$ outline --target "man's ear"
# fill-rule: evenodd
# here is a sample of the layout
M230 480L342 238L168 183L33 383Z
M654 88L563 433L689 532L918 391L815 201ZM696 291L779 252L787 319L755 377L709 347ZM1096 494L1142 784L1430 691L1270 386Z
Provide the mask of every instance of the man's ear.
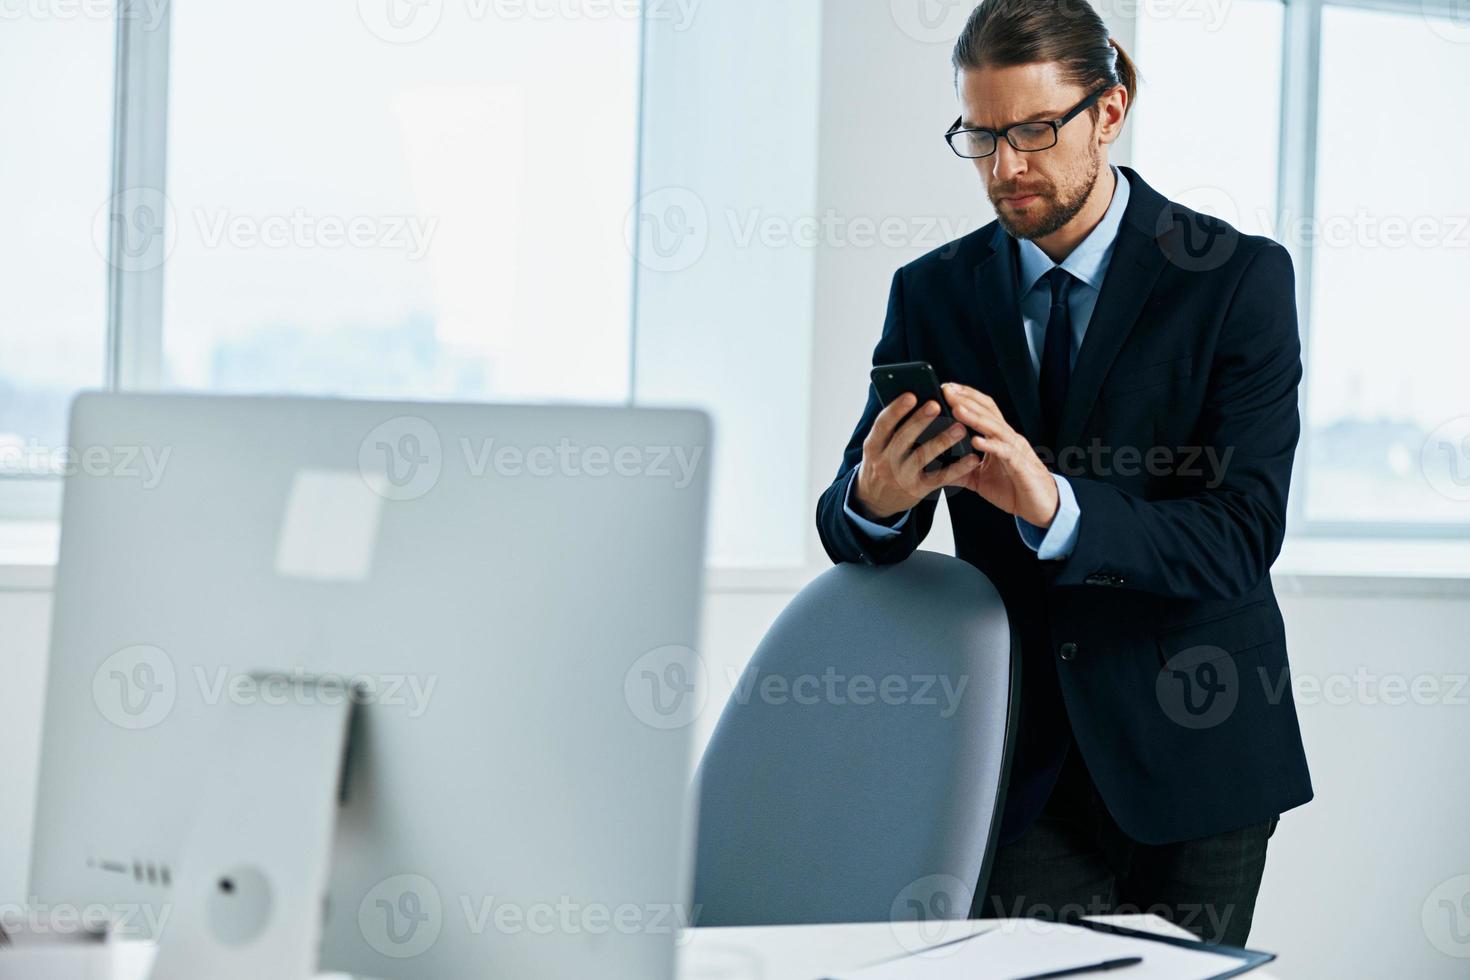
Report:
M1098 103L1097 134L1101 143L1110 144L1117 139L1126 120L1127 108L1127 90L1119 85L1105 95Z

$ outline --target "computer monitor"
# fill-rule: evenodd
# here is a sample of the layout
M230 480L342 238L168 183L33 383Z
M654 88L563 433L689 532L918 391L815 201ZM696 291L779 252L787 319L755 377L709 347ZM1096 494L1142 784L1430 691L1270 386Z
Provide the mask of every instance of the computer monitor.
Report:
M180 849L207 775L229 765L207 735L212 710L243 695L234 680L258 672L346 678L366 692L353 727L348 793L336 825L320 966L383 978L436 976L656 978L672 976L677 928L688 920L690 822L686 809L692 747L681 677L694 677L711 450L708 418L698 411L600 407L396 403L303 398L82 394L72 408L30 891L40 902L135 916L115 928L143 932L169 905Z

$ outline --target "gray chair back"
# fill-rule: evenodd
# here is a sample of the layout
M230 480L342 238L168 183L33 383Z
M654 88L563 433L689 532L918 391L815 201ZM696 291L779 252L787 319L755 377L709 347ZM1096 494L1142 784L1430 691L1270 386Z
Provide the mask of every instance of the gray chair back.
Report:
M796 596L766 634L728 701L699 767L694 909L697 925L714 926L965 918L988 870L1003 803L1018 685L1012 635L1002 600L989 580L972 565L947 556L920 550L900 563L876 566L842 563L823 573Z

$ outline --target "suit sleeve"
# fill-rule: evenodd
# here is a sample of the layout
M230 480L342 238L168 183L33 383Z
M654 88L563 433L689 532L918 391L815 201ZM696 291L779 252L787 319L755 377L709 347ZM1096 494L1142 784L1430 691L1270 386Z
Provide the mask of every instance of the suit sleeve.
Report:
M1081 514L1075 547L1065 562L1048 563L1053 586L1081 585L1093 575L1110 576L1112 584L1182 599L1231 599L1248 593L1266 577L1283 544L1293 457L1299 437L1298 388L1302 375L1291 258L1285 249L1273 242L1250 257L1223 320L1197 434L1201 450L1213 449L1223 464L1207 483L1215 484L1178 499L1146 500L1094 479L1070 478Z
M833 562L861 562L869 564L886 564L900 562L916 549L929 532L940 493L936 491L913 508L896 533L878 541L862 533L844 513L848 484L862 458L864 441L883 406L871 382L862 415L849 440L835 479L819 498L816 511L817 529L824 548ZM882 334L873 352L872 364L876 366L911 360L904 326L903 273L901 268L894 274Z

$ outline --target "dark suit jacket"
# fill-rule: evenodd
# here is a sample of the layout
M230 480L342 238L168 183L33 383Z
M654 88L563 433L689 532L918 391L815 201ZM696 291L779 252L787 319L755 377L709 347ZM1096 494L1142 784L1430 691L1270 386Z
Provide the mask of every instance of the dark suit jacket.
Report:
M1130 197L1095 309L1073 368L1053 468L1070 480L1082 513L1074 551L1064 560L1043 561L1021 541L1013 518L970 491L946 492L958 556L986 573L1004 598L1021 650L1022 706L1001 839L1013 840L1038 813L1073 738L1111 815L1128 836L1151 845L1196 838L1260 822L1313 797L1292 695L1282 619L1268 573L1283 541L1291 467L1299 434L1298 385L1302 374L1291 259L1282 246L1166 200L1129 167ZM1010 425L1037 444L1042 412L1018 306L1015 241L994 222L897 270L873 364L928 360L942 381L958 381L993 396ZM816 514L821 540L833 562L900 562L917 548L930 528L939 493L919 503L896 538L874 542L843 513L844 496L880 403L871 386L865 408Z

